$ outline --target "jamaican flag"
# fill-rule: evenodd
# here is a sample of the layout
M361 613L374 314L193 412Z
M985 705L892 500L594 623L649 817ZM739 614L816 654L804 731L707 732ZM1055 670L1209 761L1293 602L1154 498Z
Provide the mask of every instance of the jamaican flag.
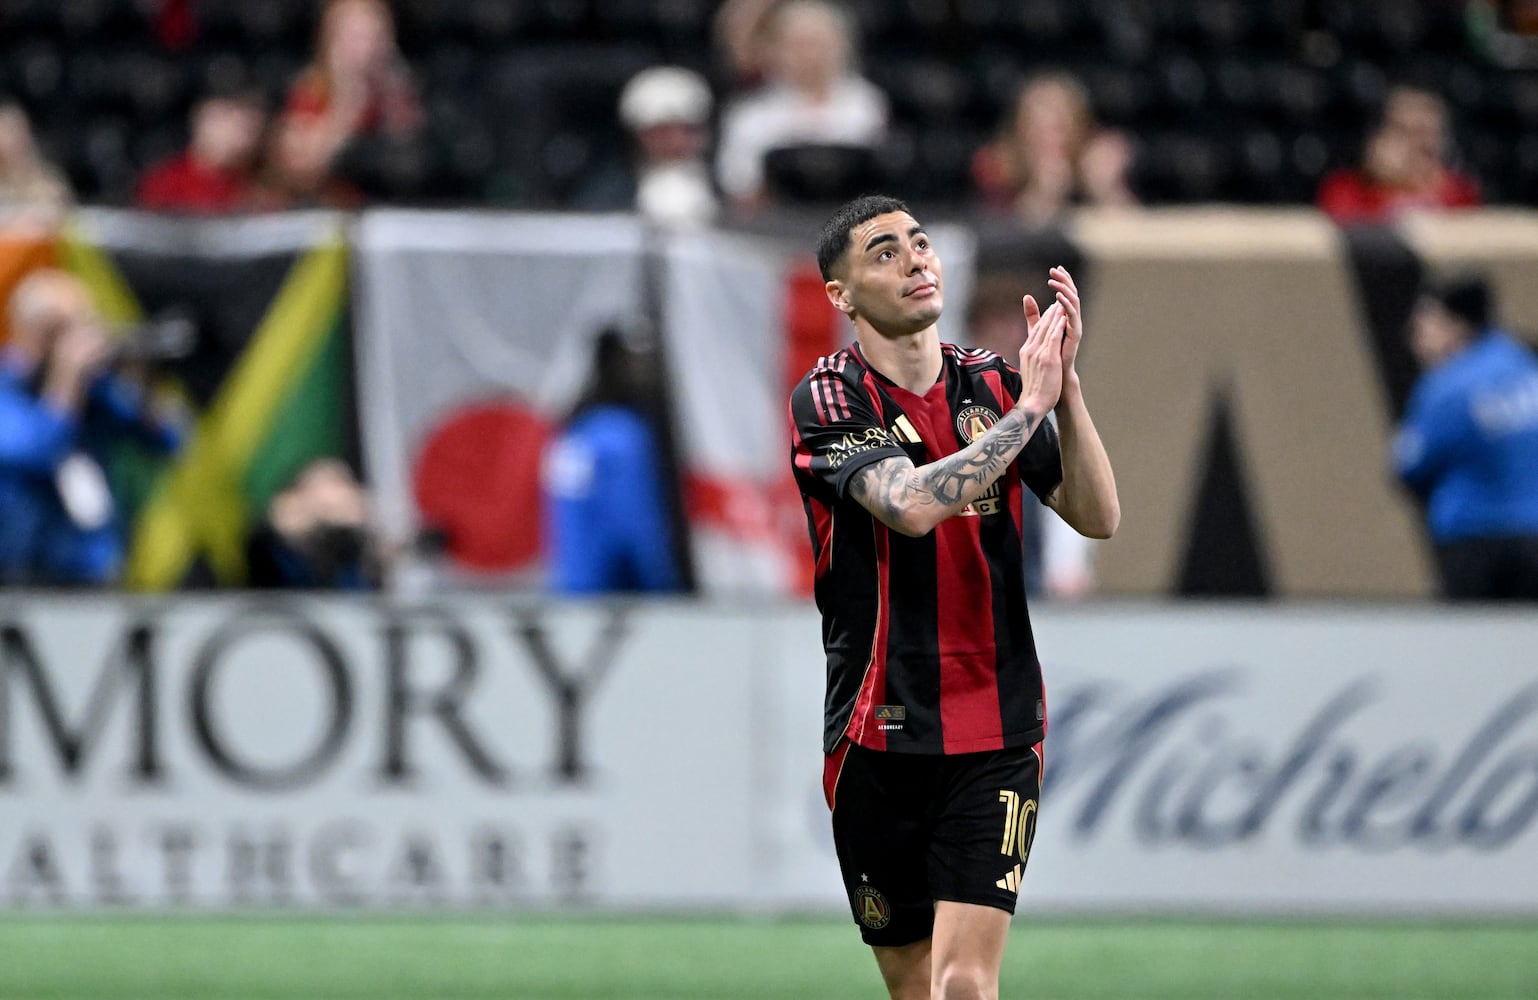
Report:
M341 218L328 212L241 219L195 220L105 210L81 211L58 247L59 263L85 281L106 316L127 329L175 315L193 333L178 356L152 361L158 386L179 396L192 415L192 432L179 455L158 461L128 450L112 457L109 471L129 526L128 586L138 590L160 590L197 585L239 585L245 581L245 538L272 498L306 463L320 456L355 456L347 288L348 263Z

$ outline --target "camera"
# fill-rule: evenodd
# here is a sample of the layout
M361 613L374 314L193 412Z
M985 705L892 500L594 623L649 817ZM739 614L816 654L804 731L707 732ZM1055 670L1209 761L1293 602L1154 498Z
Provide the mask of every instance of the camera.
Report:
M172 308L161 312L147 320L123 330L114 341L111 362L163 362L180 360L192 354L197 342L198 328L190 313L186 309Z

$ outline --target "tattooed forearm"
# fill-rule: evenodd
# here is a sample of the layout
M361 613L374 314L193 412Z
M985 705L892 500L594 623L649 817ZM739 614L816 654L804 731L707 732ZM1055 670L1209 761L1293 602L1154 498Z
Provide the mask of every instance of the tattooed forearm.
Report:
M922 467L915 467L906 459L886 459L861 470L850 485L851 495L885 524L909 534L924 534L945 517L952 515L984 493L1022 449L1041 418L1032 412L1015 409L1006 414L987 433L960 451Z
M1026 412L1011 410L987 433L961 451L914 471L914 475L922 478L935 501L946 505L961 506L981 495L1020 452L1036 419L1034 415Z

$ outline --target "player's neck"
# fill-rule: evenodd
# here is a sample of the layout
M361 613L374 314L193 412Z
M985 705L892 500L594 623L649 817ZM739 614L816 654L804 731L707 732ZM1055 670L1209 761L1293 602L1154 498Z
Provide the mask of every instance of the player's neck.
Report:
M856 332L861 351L869 365L896 385L920 395L928 391L940 377L942 366L942 357L937 329L933 325L917 332L896 336L885 335L861 323L857 323Z

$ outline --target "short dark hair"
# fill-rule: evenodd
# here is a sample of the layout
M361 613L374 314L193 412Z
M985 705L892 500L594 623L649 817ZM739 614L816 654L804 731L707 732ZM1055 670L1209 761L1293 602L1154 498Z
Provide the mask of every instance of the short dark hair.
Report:
M1471 328L1477 335L1493 322L1494 305L1493 296L1488 283L1483 277L1475 274L1459 274L1439 282L1428 283L1426 294L1439 303L1450 314Z
M907 205L899 199L887 195L867 194L856 198L840 206L822 227L817 244L817 258L820 271L825 281L832 279L832 270L848 248L851 230L856 226L879 215L895 212L911 213Z

